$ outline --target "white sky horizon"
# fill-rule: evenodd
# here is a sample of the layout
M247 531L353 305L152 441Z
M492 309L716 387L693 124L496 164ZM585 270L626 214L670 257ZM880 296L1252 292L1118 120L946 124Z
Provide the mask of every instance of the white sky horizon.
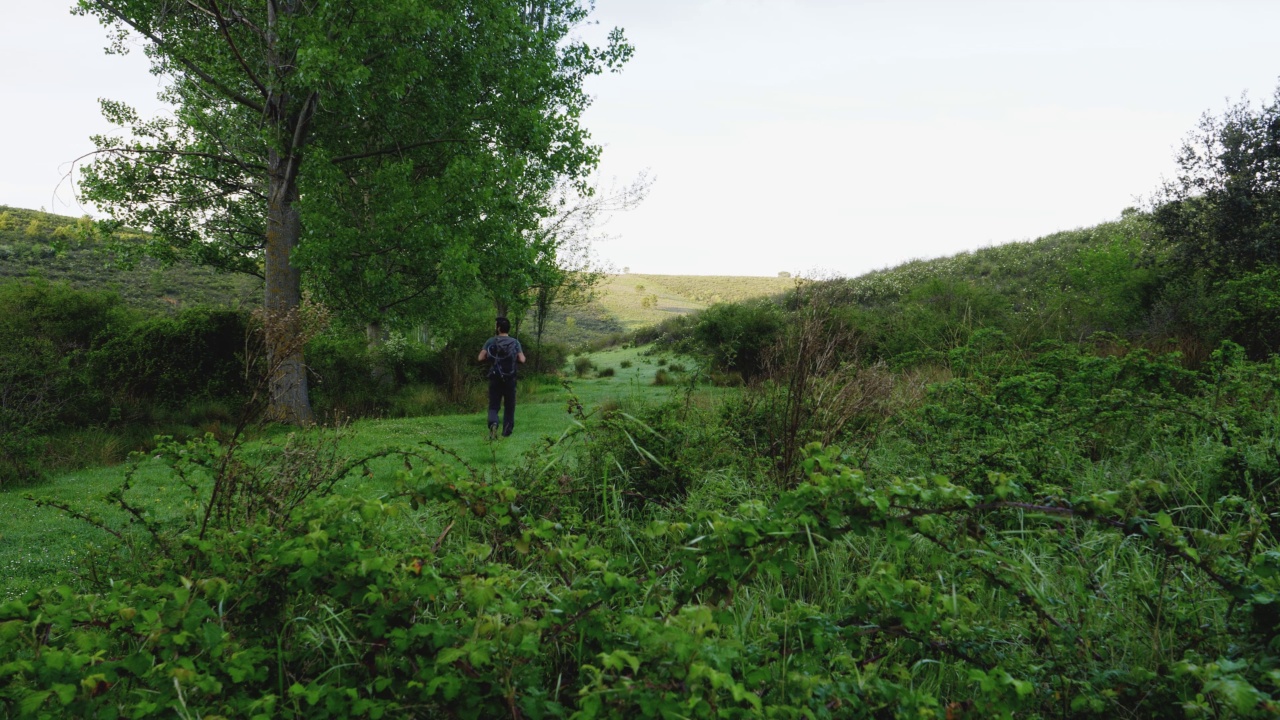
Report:
M622 73L593 79L588 86L596 100L583 122L604 149L599 175L625 183L646 169L655 180L648 198L637 209L616 216L601 230L612 237L596 246L600 258L638 274L767 275L821 272L852 276L906 262L1043 236L1114 219L1175 172L1174 151L1205 112L1216 114L1246 93L1255 102L1273 99L1280 72L1273 29L1280 26L1280 3L1257 0L907 0L598 0L591 38L613 26L623 26L637 53ZM0 204L82 215L63 178L71 160L93 149L89 136L109 129L96 106L100 97L130 102L148 118L163 109L154 96L161 87L140 50L123 57L104 55L107 33L91 18L70 16L71 1L7 2L0 11L0 94L10 111L0 116Z

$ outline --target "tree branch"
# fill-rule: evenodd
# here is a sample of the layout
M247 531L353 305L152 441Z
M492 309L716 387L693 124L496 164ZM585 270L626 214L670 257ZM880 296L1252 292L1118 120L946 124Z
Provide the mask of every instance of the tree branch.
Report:
M299 113L294 129L289 151L288 161L285 169L284 178L285 187L291 186L297 176L301 151L306 141L306 131L314 112L318 97L318 92L312 92L304 103Z
M430 145L452 142L462 142L464 141L448 138L440 138L420 142L407 145L385 148L378 150L361 153L339 156L331 159L332 163L337 164L349 161L402 152Z
M238 92L218 81L192 61L180 55L168 54L173 60L223 93L227 98L259 113L265 113L265 106ZM168 46L156 35L128 17L114 6L104 0L89 0L95 5L152 42L159 48L168 52Z
M210 5L223 35L234 56L246 73L250 80L258 89L264 98L269 94L266 88L246 62L235 43L230 34L228 25L219 8L216 0L210 0Z

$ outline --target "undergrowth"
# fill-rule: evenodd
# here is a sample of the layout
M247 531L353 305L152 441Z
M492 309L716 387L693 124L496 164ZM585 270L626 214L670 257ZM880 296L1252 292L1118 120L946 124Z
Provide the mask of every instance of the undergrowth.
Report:
M396 492L377 498L352 497L340 478L362 472L363 459L343 458L332 441L293 439L255 453L211 439L161 449L192 495L184 518L155 521L124 486L110 500L132 520L108 525L116 541L103 547L87 592L56 587L29 594L0 608L0 712L13 717L1012 717L1273 717L1280 709L1280 566L1274 506L1280 361L1253 362L1226 345L1200 374L1185 370L1177 357L1049 345L1027 351L981 334L953 353L919 360L939 382L923 393L896 388L921 370L874 377L826 372L830 399L848 382L877 398L825 446L814 441L822 426L799 423L784 441L800 444L790 472L754 449L743 429L767 422L768 404L710 409L681 396L654 408L622 402L592 413L571 401L575 425L512 466L481 471L440 449L405 452ZM92 510L64 508L94 522Z

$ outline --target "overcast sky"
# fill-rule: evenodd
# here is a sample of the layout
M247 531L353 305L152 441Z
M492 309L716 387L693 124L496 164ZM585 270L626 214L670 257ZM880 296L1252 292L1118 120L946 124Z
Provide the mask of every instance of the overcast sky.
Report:
M1272 97L1280 74L1280 1L1071 1L598 0L599 31L621 25L637 51L623 73L597 79L589 86L597 99L585 122L605 149L601 174L624 181L647 169L657 179L644 205L609 222L599 253L618 267L649 273L767 275L818 270L852 275L919 257L933 257L1111 220L1173 172L1172 153L1205 110L1217 112L1244 93L1258 101ZM82 215L63 179L70 161L93 148L88 136L107 129L96 108L99 97L126 101L154 115L158 85L140 51L124 58L102 54L107 34L94 20L69 15L70 0L0 0L0 149L0 204Z

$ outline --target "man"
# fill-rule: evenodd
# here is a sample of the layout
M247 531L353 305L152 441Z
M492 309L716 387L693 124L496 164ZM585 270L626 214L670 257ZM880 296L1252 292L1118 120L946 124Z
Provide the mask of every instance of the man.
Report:
M487 340L478 356L480 363L490 359L492 363L489 372L489 401L488 418L489 436L491 440L497 438L499 415L499 405L503 405L502 426L502 437L510 436L514 427L514 415L516 395L516 372L517 364L524 364L526 359L518 340L509 336L510 323L507 317L497 317L496 322L497 335Z

